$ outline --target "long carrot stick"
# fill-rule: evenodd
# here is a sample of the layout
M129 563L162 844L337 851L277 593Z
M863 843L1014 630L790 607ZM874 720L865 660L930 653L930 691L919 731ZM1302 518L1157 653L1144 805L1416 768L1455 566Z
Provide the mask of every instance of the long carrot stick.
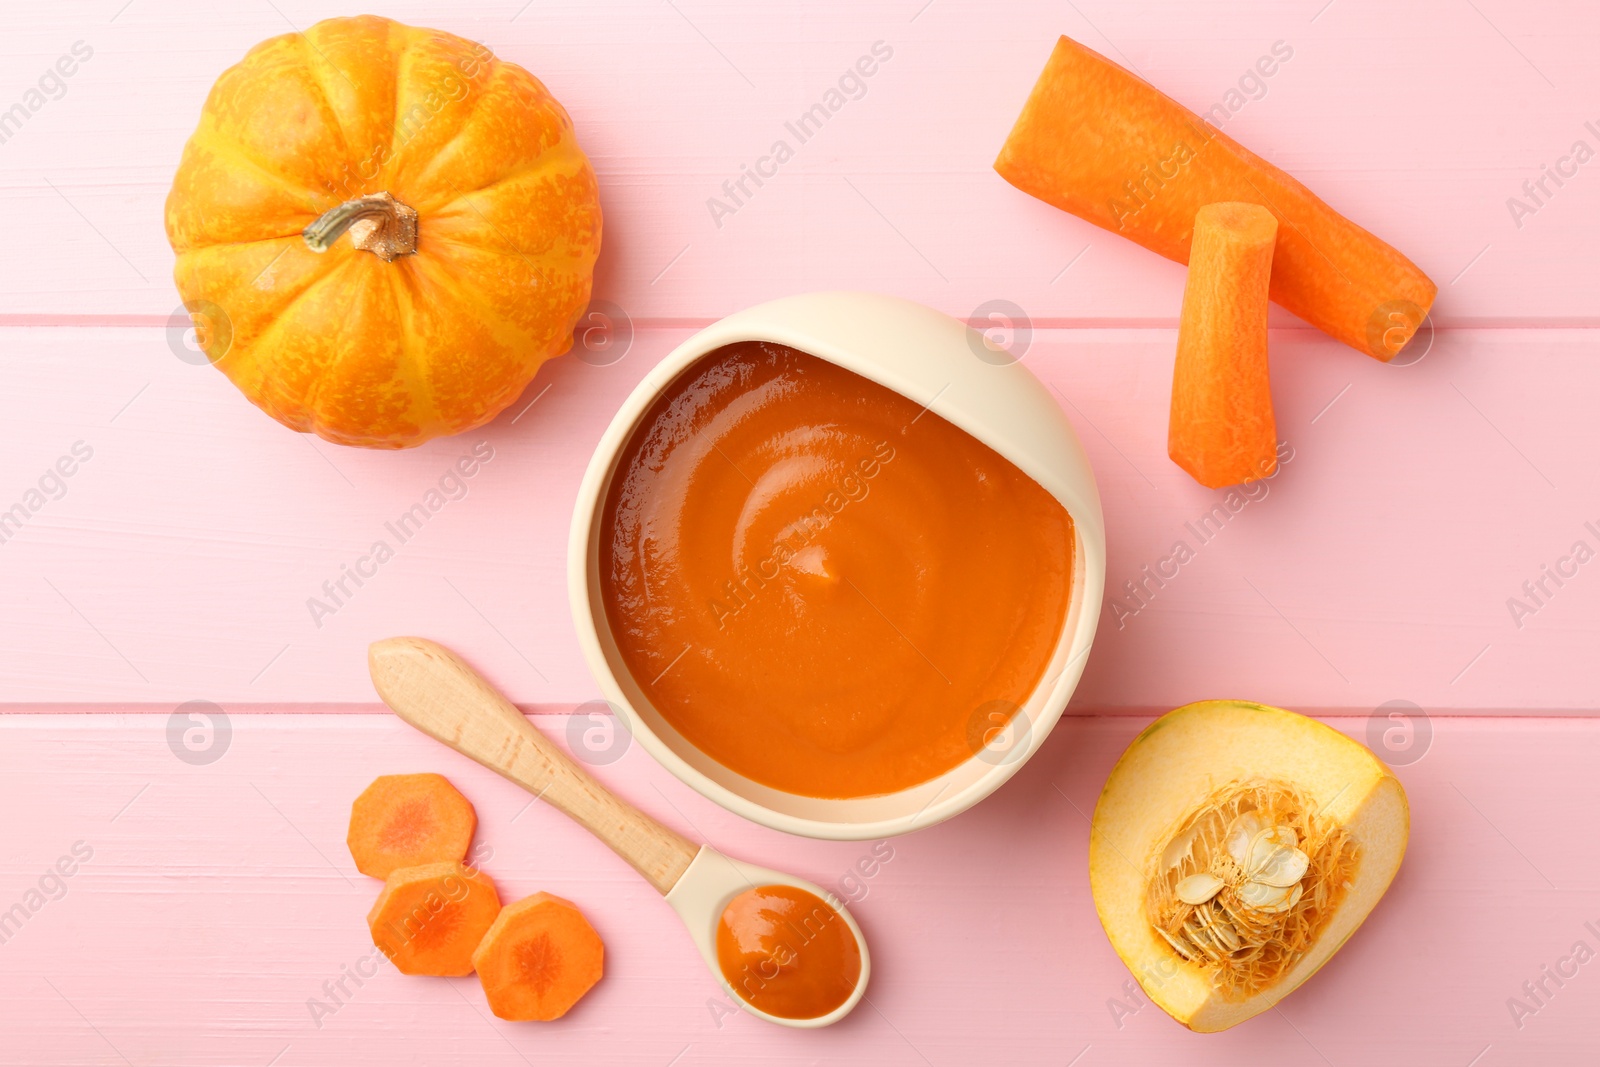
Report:
M1397 251L1334 211L1297 180L1243 147L1135 75L1076 42L1062 36L995 163L995 169L1015 187L1179 262L1188 262L1193 220L1201 206L1241 200L1267 207L1280 221L1270 298L1342 342L1386 362L1397 354L1422 322L1438 290L1425 274Z
M1218 488L1272 475L1276 469L1276 431L1269 384L1267 337L1268 292L1279 225L1270 211L1258 205L1234 202L1203 206L1196 214L1178 337L1169 427L1169 456L1203 486Z

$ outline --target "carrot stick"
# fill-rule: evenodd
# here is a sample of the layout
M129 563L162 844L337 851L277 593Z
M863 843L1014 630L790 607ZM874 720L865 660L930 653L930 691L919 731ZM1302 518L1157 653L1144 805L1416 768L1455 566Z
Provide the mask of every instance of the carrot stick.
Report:
M1267 341L1268 292L1279 225L1270 211L1258 205L1237 202L1206 205L1196 213L1179 330L1169 426L1169 456L1201 484L1213 489L1271 475L1276 469L1276 432L1269 385Z
M1270 299L1341 341L1386 362L1400 350L1422 322L1438 290L1425 274L1397 251L1334 211L1297 180L1243 147L1135 75L1076 42L1062 36L995 163L995 170L1017 188L1178 262L1188 262L1193 220L1201 207L1214 202L1243 201L1267 207L1280 221Z

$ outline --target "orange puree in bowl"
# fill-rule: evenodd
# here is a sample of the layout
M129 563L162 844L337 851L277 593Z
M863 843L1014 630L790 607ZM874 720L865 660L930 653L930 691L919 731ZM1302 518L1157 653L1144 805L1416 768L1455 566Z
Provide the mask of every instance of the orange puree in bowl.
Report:
M1039 684L1060 638L1068 604L1073 555L1073 523L1062 505L1006 459L911 399L809 354L766 342L744 342L712 352L674 381L637 426L614 471L600 534L600 578L609 625L627 667L656 710L692 744L732 770L779 790L840 799L893 792L933 778L974 755Z
M729 903L719 920L716 939L719 965L725 978L742 999L768 1014L794 1020L824 1016L845 1002L854 990L861 971L860 949L850 928L836 910L814 894L793 886L769 885L742 892Z

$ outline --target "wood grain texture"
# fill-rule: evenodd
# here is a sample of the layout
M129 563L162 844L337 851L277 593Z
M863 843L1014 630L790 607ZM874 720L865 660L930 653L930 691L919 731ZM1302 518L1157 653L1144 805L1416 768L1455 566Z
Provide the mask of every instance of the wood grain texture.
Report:
M572 818L622 857L664 896L672 890L697 855L700 847L616 798L534 728L525 717L456 654L434 642L399 636L375 642L369 650L369 665L376 691L401 720L513 782Z
M1578 139L1600 148L1600 7L1579 1L1155 0L1138 4L892 0L853 2L394 0L382 13L476 38L541 77L570 111L600 177L608 230L596 283L609 319L484 432L394 456L339 449L290 434L252 408L186 343L160 211L209 84L258 40L354 10L318 0L208 6L185 0L8 5L0 106L29 112L0 138L0 200L10 252L0 262L0 513L27 503L22 530L0 541L0 707L0 752L0 1064L872 1063L1217 1064L1589 1065L1600 1038L1600 962L1557 984L1544 976L1582 941L1600 951L1600 870L1583 828L1599 804L1600 684L1590 666L1600 631L1600 563L1549 580L1580 539L1600 550L1594 397L1600 386L1600 161L1549 180ZM813 288L889 290L968 318L996 299L1018 305L1032 327L1010 340L1058 394L1095 463L1107 514L1110 591L1146 590L1108 613L1070 715L1011 784L960 819L880 847L800 840L751 826L683 788L636 746L596 772L630 804L727 852L815 879L848 900L875 947L871 1000L837 1028L804 1034L766 1026L725 1003L664 901L581 828L383 712L363 667L368 641L408 631L460 646L519 705L560 712L593 698L564 602L565 533L578 478L603 427L634 382L692 329L751 302ZM1263 496L1232 511L1165 460L1166 412L1183 270L1010 189L989 166L1058 33L1085 41L1201 113L1242 91L1223 128L1413 258L1441 284L1433 349L1414 367L1382 367L1277 315L1270 342L1278 426L1295 453ZM1414 843L1392 894L1328 967L1275 1011L1220 1037L1192 1036L1140 1001L1094 920L1086 883L1087 820L1102 780L1147 709L1234 695L1305 709L1378 710L1337 724L1364 741L1398 730L1382 704L1409 700L1434 712L1426 756L1398 769L1414 806ZM342 852L349 801L376 774L446 772L478 807L480 860L509 898L545 889L577 900L607 939L607 977L559 1028L506 1025L489 1015L474 980L405 980L386 967L335 996L331 984L375 961L361 920L377 891ZM213 700L233 716L220 760L185 763L180 701ZM803 144L787 129L881 40L893 55ZM307 605L385 538L395 556L320 616ZM796 155L725 213L710 206L783 137ZM495 456L462 486L440 486L449 465L481 440ZM387 528L433 488L448 501L402 540ZM1240 80L1281 40L1294 54L1252 92ZM575 742L605 720L549 714L540 729ZM1195 557L1159 585L1147 578L1182 539ZM58 84L40 82L79 41L94 53ZM1508 605L1543 581L1532 612Z
M1600 323L1600 160L1578 171L1518 225L1505 203L1562 156L1600 120L1600 9L1579 0L1537 2L1340 0L1331 6L1263 0L1060 5L1039 0L1006 5L1004 19L982 0L870 0L864 3L747 5L715 0L443 4L433 0L396 0L383 14L473 37L539 76L568 108L599 175L608 227L599 290L638 319L711 319L762 299L815 288L886 288L962 316L1000 296L1043 318L1174 323L1182 270L1009 188L989 167L1058 34L1067 33L1136 71L1198 113L1239 95L1222 128L1415 260L1445 289L1434 315L1443 324ZM167 316L177 305L159 207L209 84L258 40L354 10L318 0L199 8L190 0L95 0L74 4L15 5L7 14L6 107L78 39L96 53L0 150L0 201L12 246L30 252L0 262L0 311L14 315ZM805 143L786 130L879 40L894 53ZM719 218L707 206L784 138L795 156ZM1250 98L1238 83L1279 40L1294 53Z
M690 331L642 328L621 360L602 367L564 356L544 369L521 400L482 432L394 454L335 448L287 431L252 408L216 371L175 359L160 329L0 329L10 388L0 392L0 509L16 502L79 439L95 453L0 551L0 577L13 610L0 618L0 701L14 708L65 703L216 701L228 707L302 702L375 704L364 661L369 641L409 631L463 650L516 703L567 708L599 696L582 663L565 597L566 535L578 480L603 427L640 376ZM1175 332L1046 329L1024 338L1023 362L1052 387L1087 448L1098 478L1107 522L1108 601L1074 710L1162 710L1202 697L1244 697L1301 709L1359 709L1402 698L1434 710L1580 712L1600 705L1600 679L1585 667L1600 636L1600 563L1584 564L1559 587L1542 576L1581 540L1600 550L1600 475L1591 459L1600 443L1592 399L1600 385L1597 330L1440 330L1426 359L1409 367L1383 366L1310 331L1275 331L1269 340L1277 426L1294 457L1245 504L1197 486L1165 456ZM404 542L389 528L481 440L495 455ZM381 539L395 554L328 615L307 608ZM1150 578L1181 539L1195 557L1157 585ZM1548 593L1531 615L1507 609L1538 579Z
M79 840L94 853L0 948L0 1064L267 1065L607 1063L951 1065L981 1063L1106 1065L1160 1063L1221 1067L1262 1060L1289 1067L1355 1064L1475 1067L1577 1067L1591 1063L1600 1009L1600 960L1586 963L1517 1028L1505 1003L1584 941L1599 950L1600 866L1593 849L1573 847L1572 818L1600 807L1600 723L1434 718L1431 748L1399 771L1413 807L1412 848L1390 893L1337 957L1276 1010L1222 1035L1193 1035L1125 991L1130 978L1098 929L1087 888L1088 818L1109 767L1145 721L1129 717L1069 719L1022 772L986 803L937 828L882 844L808 841L751 826L678 785L636 745L596 774L632 804L729 852L812 879L847 899L875 949L870 1003L827 1031L794 1032L763 1024L728 1005L667 904L598 841L515 786L388 716L234 716L230 744L214 764L188 765L168 750L164 715L0 717L0 777L9 799L30 798L29 818L9 820L0 845L0 908L10 908ZM377 773L432 770L447 775L478 808L477 858L508 901L543 889L575 900L606 940L607 976L559 1026L502 1023L490 1016L474 979L406 979L385 965L336 1004L323 988L372 954L363 918L380 884L357 873L342 843L351 800ZM539 726L560 743L568 735L563 719L541 716ZM337 1009L313 1021L310 998ZM1362 719L1332 722L1362 738Z

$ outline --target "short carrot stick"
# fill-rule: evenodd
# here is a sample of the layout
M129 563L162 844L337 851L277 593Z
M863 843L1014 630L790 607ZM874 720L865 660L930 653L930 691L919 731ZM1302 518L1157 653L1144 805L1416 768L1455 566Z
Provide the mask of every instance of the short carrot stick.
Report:
M994 164L1001 176L1019 189L1178 262L1188 262L1192 225L1199 208L1215 202L1240 201L1267 206L1281 223L1271 284L1272 300L1337 339L1384 362L1393 358L1422 323L1438 291L1433 281L1399 252L1332 209L1296 179L1248 150L1128 70L1062 36Z
M1268 296L1278 224L1270 210L1254 204L1230 202L1203 206L1196 214L1178 336L1169 427L1169 456L1201 484L1214 489L1268 476L1276 471L1276 433L1269 383L1267 340Z

